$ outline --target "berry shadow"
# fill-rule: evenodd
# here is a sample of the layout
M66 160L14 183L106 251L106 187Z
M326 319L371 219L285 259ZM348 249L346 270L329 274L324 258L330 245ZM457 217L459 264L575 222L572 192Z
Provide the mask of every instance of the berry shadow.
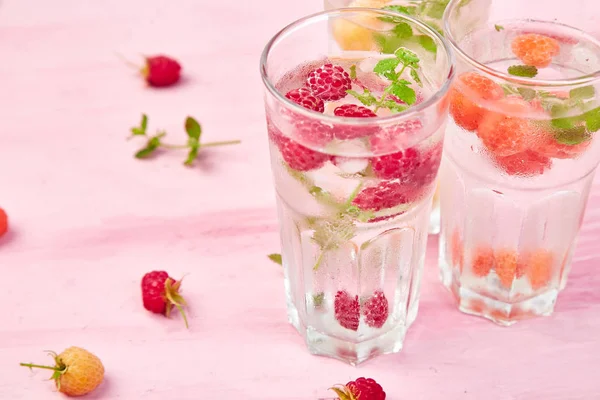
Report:
M17 230L14 229L9 227L10 230L4 235L5 236L0 237L0 247L9 245L10 243L15 242L18 238L19 234Z
M104 379L100 386L95 390L91 393L85 396L85 399L89 400L96 399L98 400L103 399L107 399L110 394L110 390L111 386L110 382L110 378L105 375Z

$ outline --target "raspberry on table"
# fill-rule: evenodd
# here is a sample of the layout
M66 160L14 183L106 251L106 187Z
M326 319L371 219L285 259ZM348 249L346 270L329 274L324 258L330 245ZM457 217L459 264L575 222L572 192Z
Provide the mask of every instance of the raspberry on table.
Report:
M0 237L2 237L8 230L8 217L4 209L0 208Z
M349 399L353 398L357 400L386 400L386 394L383 389L374 379L361 377L354 381L348 382L345 386L348 391L352 393L353 397L346 397Z
M347 94L347 90L350 90L352 85L349 74L340 66L328 63L309 73L307 80L307 86L315 96L324 101L333 101L343 99Z
M387 320L389 313L389 303L383 291L378 290L364 302L362 306L362 311L365 316L365 321L368 326L375 328L381 328Z
M294 89L286 93L285 97L297 104L305 108L316 112L323 113L324 111L324 103L321 99L314 96L310 90L304 87L300 88Z
M484 277L488 275L494 265L494 252L490 247L480 246L474 252L472 258L472 270L474 275L480 277Z
M358 296L352 296L348 294L348 292L339 290L336 294L334 302L334 311L335 317L339 324L343 327L350 330L357 331L358 329L360 317L360 306Z
M530 120L522 116L517 116L513 114L524 114L532 111L531 105L520 98L512 97L507 97L496 102L496 106L497 110L486 112L477 129L477 133L484 145L494 156L501 157L512 155L525 151L531 143L536 134L536 130L531 124Z
M158 56L146 57L146 64L142 71L142 74L150 86L159 87L165 87L170 86L178 82L180 78L181 66L176 60L170 57L162 55L156 55Z
M493 101L498 100L504 97L504 92L501 86L492 80L475 72L467 72L459 76L458 80L450 91L449 98L450 98L449 111L456 124L462 128L469 131L475 131L478 127L485 113L485 109L477 103L484 101Z
M516 274L517 266L518 255L515 250L507 249L500 249L495 251L494 255L495 261L495 270L498 276L501 283L506 289L511 287Z
M335 138L342 140L349 140L371 135L378 131L379 128L375 125L371 126L348 126L339 124L341 125L335 125L333 129ZM365 107L353 104L345 104L338 107L334 111L334 115L339 117L350 118L373 118L378 116L373 111Z
M385 209L408 203L414 198L414 188L400 183L396 181L382 181L376 186L368 187L362 190L355 198L352 203L363 210L376 212Z
M551 169L552 163L551 159L546 156L533 151L534 150L526 150L526 151L504 157L496 157L495 160L499 167L505 172L510 175L528 177L539 175L543 174L546 170Z
M534 66L538 68L542 68L547 67L551 64L553 57L557 55L560 51L560 44L556 39L536 33L520 34L514 38L511 45L513 53L526 65Z

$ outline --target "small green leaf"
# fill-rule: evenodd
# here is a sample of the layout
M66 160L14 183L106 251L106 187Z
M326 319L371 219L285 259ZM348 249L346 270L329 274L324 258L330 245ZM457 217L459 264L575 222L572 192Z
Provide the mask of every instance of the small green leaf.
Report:
M142 117L141 124L140 126L142 131L146 132L147 126L148 118L146 114L143 114Z
M518 92L522 97L525 101L529 101L533 100L536 96L536 92L534 89L524 88L517 88Z
M505 29L504 28L502 25L495 24L497 25L494 26L496 31L499 32Z
M437 0L439 1L434 1L426 2L424 1L420 3L424 6L422 12L426 14L429 17L434 19L441 20L445 11L446 7L450 0L441 0L443 1Z
M199 139L201 135L201 127L199 123L193 118L188 116L185 122L185 129L187 133L190 138Z
M405 111L408 107L393 100L385 100L378 106L381 108L386 108L394 112L401 112Z
M585 121L587 129L590 132L597 132L600 128L600 107L597 107L585 113L584 116Z
M407 39L413 36L413 30L411 26L407 23L405 22L401 22L397 24L396 25L391 31L397 39Z
M404 65L409 66L417 66L420 60L418 56L413 52L403 47L397 49L394 53L395 55Z
M186 159L184 163L184 165L189 166L191 166L197 157L199 151L199 147L197 144L196 146L192 146L189 151Z
M383 10L390 11L399 13L400 14L411 15L415 15L416 13L417 8L413 6L389 5L391 6L386 6L381 9ZM396 22L401 21L399 18L391 17L382 17L379 19L385 22Z
M401 82L396 82L392 83L388 89L385 90L394 95L407 104L410 105L414 104L416 100L416 94L414 90L404 83L405 82L399 81Z
M131 128L131 131L133 135L146 135L148 118L146 114L144 114L143 113L141 122L139 127L135 127Z
M282 265L282 258L281 254L273 253L274 254L269 254L268 257L270 260L277 264Z
M555 131L554 136L557 142L568 145L577 145L586 141L590 139L590 135L583 126L574 127L574 128Z
M316 308L317 306L317 308L322 306L324 299L324 293L322 292L313 295L313 303Z
M533 66L523 65L516 65L508 67L508 72L510 75L529 78L532 78L536 76L538 72L537 68Z
M368 89L365 88L363 93L362 94L352 90L348 90L347 93L352 96L356 98L363 104L367 106L371 106L375 104L377 100Z
M435 42L430 36L424 35L418 35L417 37L416 35L417 41L425 50L434 53L438 52L437 51L437 46Z
M413 68L410 69L410 74L413 79L418 85L422 87L423 85L417 70Z
M375 66L373 70L374 72L387 78L391 80L396 80L398 76L395 70L401 61L397 58L387 58L379 61Z
M357 78L356 67L356 65L352 65L351 67L350 65L350 74L349 74L351 79L354 80Z
M594 87L590 85L591 86L586 86L570 90L570 99L583 100L590 99L594 97L595 95L595 89Z
M162 133L150 138L147 143L146 147L138 151L135 155L136 158L146 158L150 156L155 150L159 148L161 144L160 140L164 135L164 133Z
M392 35L386 34L387 35L381 34L374 35L374 39L378 46L380 52L384 54L393 54L395 50L399 48L404 43L404 39L400 39Z

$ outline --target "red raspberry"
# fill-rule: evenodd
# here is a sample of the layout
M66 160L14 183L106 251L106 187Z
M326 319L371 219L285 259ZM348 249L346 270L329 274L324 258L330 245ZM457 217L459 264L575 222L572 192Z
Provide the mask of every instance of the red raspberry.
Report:
M309 89L302 87L304 88L295 89L290 91L284 96L289 99L295 103L307 109L322 113L324 112L324 102L320 99L314 96Z
M341 400L386 400L386 394L381 386L373 379L361 377L353 381L349 382L343 387L336 387L332 388Z
M358 299L358 296L351 297L346 291L337 291L334 302L334 309L335 317L339 324L343 327L354 331L358 330L360 315L360 307Z
M329 126L322 123L314 119L301 117L294 120L295 132L298 137L308 143L317 146L323 146L330 142L333 138L333 129Z
M519 98L513 97L509 97L500 100L496 103L496 107L501 111L488 111L479 125L477 132L485 147L496 156L502 157L511 155L525 151L532 142L536 134L536 130L525 117L511 116L515 114L531 113L533 110L530 104Z
M334 127L334 135L337 139L344 140L350 140L374 134L379 129L375 126L352 126L338 125ZM373 111L365 107L352 104L345 104L338 107L333 111L336 116L350 118L373 118L378 116Z
M187 328L188 325L187 319L182 307L187 304L179 292L181 284L181 280L177 281L170 277L166 271L153 271L144 275L141 282L142 294L144 308L154 313L166 315L168 317L173 306L177 306L183 317Z
M5 211L1 208L0 209L0 237L2 237L8 230L8 217Z
M415 119L413 120L407 120L380 130L369 137L371 149L374 154L381 154L393 152L405 147L404 144L409 143L412 137L414 137L424 127L419 119Z
M377 290L373 295L366 300L362 306L362 311L365 316L365 320L368 326L375 328L381 328L387 320L389 313L389 306L388 301L385 295L381 290Z
M504 157L496 157L497 164L509 175L528 176L542 175L546 170L551 168L552 161L547 157L530 150L526 150L526 151L508 156Z
M385 179L399 179L403 183L411 183L419 187L427 185L435 180L441 160L442 150L442 145L441 143L426 151L420 150L415 147L387 155L371 158L371 165L374 173L378 178Z
M312 150L289 138L283 135L273 124L268 121L268 128L269 136L278 148L281 153L283 158L289 167L297 171L307 171L320 168L331 158L329 155ZM307 130L307 136L309 131Z
M527 34L537 34L545 36L553 39L560 43L568 45L573 45L578 43L579 41L575 38L574 37L558 35L553 33L545 32L540 32L524 31L520 33L524 35Z
M479 277L483 277L487 276L493 267L495 261L494 257L494 253L491 247L482 247L477 248L474 252L472 262L472 271L475 276Z
M456 124L466 130L473 131L477 129L484 115L485 110L477 103L483 101L491 101L501 99L504 95L502 87L490 79L474 72L468 72L463 74L459 77L457 82L450 92L450 100L449 111Z
M402 184L396 181L383 181L378 186L374 186L363 189L353 200L353 204L363 210L368 210L376 212L385 209L408 203L415 198L414 192L414 188Z
M162 55L146 57L146 65L142 71L142 73L149 85L156 87L163 87L170 86L178 82L180 78L181 66L177 61L169 57Z
M344 98L347 94L347 90L350 90L352 85L351 80L348 74L341 66L335 65L329 63L324 65L309 73L307 80L307 85L314 95L325 101L332 101Z
M514 38L511 46L513 52L524 64L541 68L549 66L552 61L552 58L560 52L560 45L558 41L550 37L535 33L529 33L520 35Z

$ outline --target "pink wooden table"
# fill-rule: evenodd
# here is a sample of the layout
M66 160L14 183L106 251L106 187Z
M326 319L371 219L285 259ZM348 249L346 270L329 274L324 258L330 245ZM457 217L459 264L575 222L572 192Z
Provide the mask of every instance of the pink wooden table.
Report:
M518 324L508 329L457 312L436 278L437 237L430 240L419 318L409 333L403 353L381 357L358 368L311 355L286 319L281 269L267 260L266 254L278 251L278 231L269 169L258 62L264 44L280 27L296 18L322 9L321 1L79 0L2 0L0 12L0 204L12 217L13 232L0 243L0 265L3 281L0 300L4 312L0 324L0 399L61 399L53 390L47 371L30 372L17 363L48 360L42 350L78 345L98 353L107 368L107 382L89 398L137 400L258 399L308 400L326 396L328 386L364 375L378 379L392 399L542 399L547 400L600 399L598 376L600 353L600 274L596 273L600 259L600 183L593 192L570 283L563 293L554 316ZM242 145L207 151L200 165L189 170L181 166L183 154L168 154L152 161L137 161L131 156L140 143L124 139L143 111L149 114L151 127L168 129L173 140L185 140L181 122L190 113L203 123L206 140L243 139ZM188 273L183 288L190 304L191 330L185 330L180 317L168 320L150 315L141 307L139 280L150 269L166 269L176 277ZM181 59L187 82L173 90L149 90L114 54L167 52Z

